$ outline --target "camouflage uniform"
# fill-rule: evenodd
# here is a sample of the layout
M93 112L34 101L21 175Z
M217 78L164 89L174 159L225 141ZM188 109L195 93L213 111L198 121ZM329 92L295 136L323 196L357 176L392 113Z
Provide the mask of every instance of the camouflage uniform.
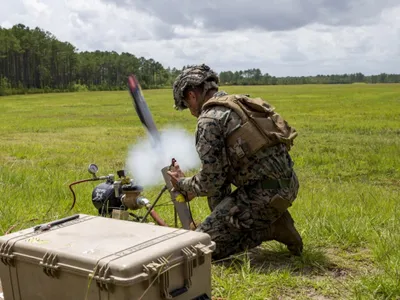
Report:
M211 213L196 230L208 233L216 244L217 248L213 254L213 259L220 259L260 245L263 241L276 240L285 244L295 254L299 254L302 250L301 238L294 227L294 223L287 209L295 199L298 193L299 185L296 175L293 169L293 163L286 147L282 144L258 152L250 161L245 169L235 170L231 165L228 151L225 146L224 139L234 130L240 126L241 120L237 114L229 108L221 106L215 106L202 111L198 119L196 134L196 148L202 163L202 167L198 173L192 177L181 179L178 184L180 190L207 197ZM266 186L263 182L267 177L275 179L287 178L287 185L283 187L275 186ZM226 95L226 92L217 92L214 97ZM231 184L237 187L232 193ZM245 175L251 180L241 180ZM286 200L287 204L280 208Z

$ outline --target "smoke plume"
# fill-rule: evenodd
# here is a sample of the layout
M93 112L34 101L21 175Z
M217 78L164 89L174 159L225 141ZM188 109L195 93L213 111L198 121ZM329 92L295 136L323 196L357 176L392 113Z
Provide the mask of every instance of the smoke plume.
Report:
M160 145L154 145L150 136L139 140L130 148L126 162L126 169L133 178L136 184L149 187L165 183L162 176L161 169L171 164L172 158L176 159L184 173L191 169L198 168L200 163L195 147L195 138L183 129L173 128L170 128L160 131L161 141Z

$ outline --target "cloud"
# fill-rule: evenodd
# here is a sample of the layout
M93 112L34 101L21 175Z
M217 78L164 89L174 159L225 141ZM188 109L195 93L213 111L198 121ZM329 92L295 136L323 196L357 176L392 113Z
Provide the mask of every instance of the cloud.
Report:
M290 76L362 72L366 74L385 72L390 73L398 72L400 65L398 58L400 53L400 3L396 0L357 0L343 1L312 0L232 1L192 1L98 0L17 0L4 2L0 15L0 26L9 27L20 22L30 27L38 27L51 32L60 40L69 41L81 51L104 50L122 52L129 52L139 57L152 58L166 66L181 68L185 65L205 62L217 71L259 68L264 72L277 76Z
M237 0L233 1L227 0L212 1L158 0L149 1L145 0L101 0L107 3L112 3L127 9L135 9L144 13L155 16L166 24L187 26L205 29L217 32L244 29L262 29L270 31L280 31L291 30L315 23L336 26L354 26L372 24L378 19L380 14L384 9L393 7L399 4L397 0L268 0Z

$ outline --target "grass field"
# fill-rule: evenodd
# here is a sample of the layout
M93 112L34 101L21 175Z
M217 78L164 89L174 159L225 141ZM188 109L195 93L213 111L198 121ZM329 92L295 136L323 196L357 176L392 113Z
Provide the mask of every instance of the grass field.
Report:
M262 247L246 255L238 255L235 260L213 266L213 296L225 299L400 299L400 85L306 85L299 86L223 87L228 92L248 93L269 100L299 133L292 153L301 186L299 196L291 210L297 226L304 239L305 250L303 258L290 257L285 248L274 242L264 243ZM68 186L70 182L88 177L87 164L94 162L98 165L102 174L114 173L124 165L128 149L145 132L135 112L128 92L90 92L92 93L53 94L1 97L0 228L2 234L15 224L15 230L64 216L71 204L72 198ZM187 112L179 112L172 109L171 90L148 90L143 92L159 127L178 123L194 134L196 120ZM91 191L95 184L89 183L76 186L77 202L73 212L97 214L90 201ZM195 219L204 219L208 212L205 199L198 199L191 203ZM145 192L147 198L154 199L162 186ZM167 219L171 225L174 217L171 213Z

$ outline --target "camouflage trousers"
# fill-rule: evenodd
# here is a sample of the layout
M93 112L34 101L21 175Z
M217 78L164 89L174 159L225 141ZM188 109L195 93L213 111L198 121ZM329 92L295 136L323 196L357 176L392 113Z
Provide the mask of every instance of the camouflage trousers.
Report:
M293 171L291 183L288 187L277 190L270 190L262 188L260 182L252 185L253 186L239 187L229 195L225 197L218 203L209 203L212 211L210 215L199 225L196 231L208 233L216 244L216 248L213 254L213 259L222 259L227 257L253 248L259 246L262 242L272 240L272 224L283 215L292 204L297 196L299 186L298 179Z

